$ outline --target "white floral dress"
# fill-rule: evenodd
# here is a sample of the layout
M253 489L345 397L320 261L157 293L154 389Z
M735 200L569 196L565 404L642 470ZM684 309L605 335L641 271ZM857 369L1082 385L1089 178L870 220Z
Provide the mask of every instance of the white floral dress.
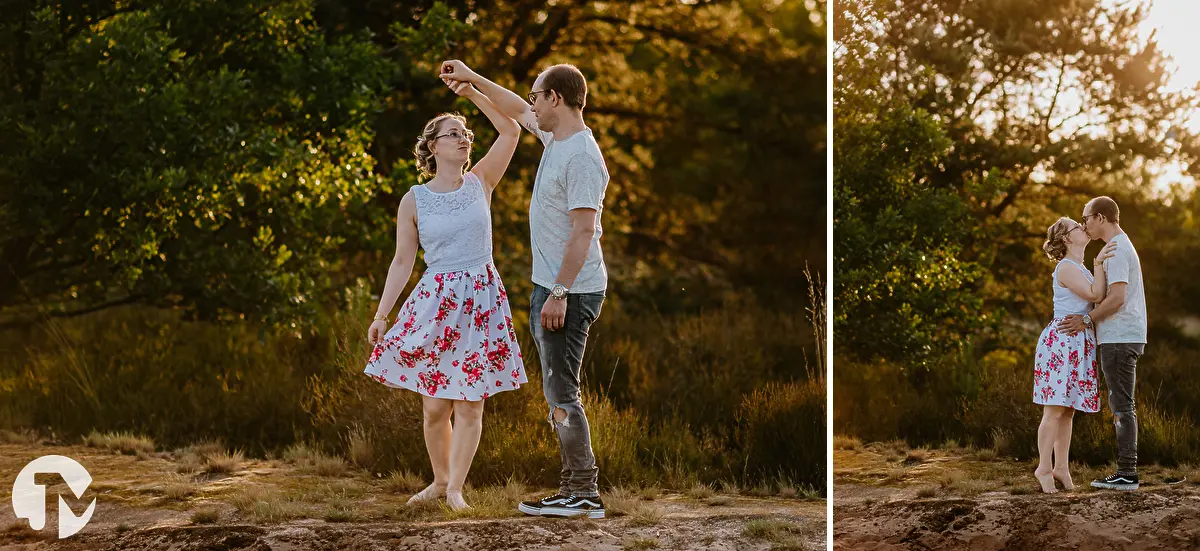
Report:
M1082 270L1090 283L1093 279L1092 273L1083 266L1071 260L1063 259L1056 268L1053 277L1054 305L1054 317L1039 336L1035 354L1033 402L1037 404L1070 407L1080 411L1091 413L1099 411L1099 398L1097 373L1096 340L1094 329L1088 328L1072 336L1059 332L1056 325L1069 315L1088 313L1091 303L1059 283L1058 274L1060 270L1077 269Z
M459 189L444 193L433 192L423 185L413 187L417 208L418 235L428 268L401 308L395 324L374 348L364 373L389 387L409 389L430 397L475 401L482 400L499 392L515 389L527 382L523 361L513 326L508 296L493 262L490 210L482 183L473 173L467 172Z

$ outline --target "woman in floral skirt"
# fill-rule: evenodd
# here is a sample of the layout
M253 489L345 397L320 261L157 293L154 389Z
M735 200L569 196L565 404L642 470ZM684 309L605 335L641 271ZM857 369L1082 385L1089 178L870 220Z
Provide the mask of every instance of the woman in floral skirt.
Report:
M434 474L434 482L411 498L411 502L443 497L455 511L467 507L461 492L480 439L484 401L493 394L517 388L527 381L512 321L507 294L493 262L490 208L492 194L510 162L519 139L519 126L469 83L446 82L456 94L472 100L496 128L499 134L488 153L471 169L470 151L474 136L458 114L444 114L428 122L414 149L418 167L429 180L407 191L398 209L397 248L368 338L374 347L364 373L385 385L412 390L422 395L425 439ZM418 246L424 250L427 270L401 308L395 323L389 329L388 316L413 271Z
M1099 411L1095 329L1091 326L1073 336L1057 331L1056 326L1066 315L1087 314L1094 303L1102 301L1106 292L1106 280L1103 268L1095 276L1083 265L1085 248L1091 239L1080 224L1065 216L1049 227L1043 249L1047 256L1057 264L1052 276L1054 312L1053 318L1040 335L1036 350L1034 373L1034 403L1045 406L1038 432L1039 464L1034 474L1045 493L1057 493L1056 480L1068 491L1074 488L1067 464L1075 410L1091 413ZM1094 265L1101 266L1106 258L1103 254L1094 260Z

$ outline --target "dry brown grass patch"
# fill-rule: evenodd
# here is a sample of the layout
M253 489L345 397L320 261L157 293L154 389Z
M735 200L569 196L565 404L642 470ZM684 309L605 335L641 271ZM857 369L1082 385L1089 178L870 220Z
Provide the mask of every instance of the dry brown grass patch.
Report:
M385 478L383 486L385 491L392 493L414 494L424 489L427 485L423 479L418 475L407 470L393 471Z
M116 432L102 433L94 430L83 439L86 446L114 451L129 455L135 455L139 452L153 453L155 449L155 444L149 437L136 435L128 432Z
M183 500L197 493L200 486L187 477L171 474L166 479L158 489L165 498L173 500Z
M862 448L862 441L856 437L835 435L833 443L834 449L839 450L858 450Z
M603 499L606 505L606 512L617 516L628 515L633 509L638 501L635 493L626 488L622 487L614 487L607 492Z
M664 517L664 511L662 507L652 504L643 503L636 506L629 512L630 524L634 526L651 526L659 524Z
M362 427L356 427L350 431L347 440L348 454L351 463L361 468L367 468L375 464L375 449L372 435Z
M700 500L708 499L715 494L715 490L708 484L698 484L688 489L686 495L690 498Z
M227 474L239 471L242 467L244 460L244 455L241 450L229 451L222 450L220 453L212 453L204 456L204 472L211 474Z

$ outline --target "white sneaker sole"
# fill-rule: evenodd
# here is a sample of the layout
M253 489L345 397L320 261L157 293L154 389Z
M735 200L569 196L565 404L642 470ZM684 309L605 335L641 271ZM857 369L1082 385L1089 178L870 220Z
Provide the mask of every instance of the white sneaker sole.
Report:
M560 507L546 507L536 508L527 506L523 503L518 506L519 511L528 515L537 516L568 517L587 516L592 519L601 519L605 518L605 512L603 509L583 510L579 510Z
M1111 484L1099 482L1092 482L1091 486L1095 488L1112 490L1117 491L1134 491L1139 488L1140 484Z

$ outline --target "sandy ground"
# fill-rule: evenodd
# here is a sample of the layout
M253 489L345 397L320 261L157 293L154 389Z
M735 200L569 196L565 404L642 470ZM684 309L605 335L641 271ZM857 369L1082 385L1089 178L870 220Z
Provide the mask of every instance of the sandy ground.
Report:
M231 474L180 474L171 454L136 457L79 446L0 444L0 463L4 492L0 510L0 549L29 551L47 549L78 550L325 550L424 549L469 550L564 550L681 549L750 550L824 549L825 535L825 500L719 494L706 498L669 493L638 497L636 492L619 500L606 500L611 518L600 520L533 518L515 512L516 498L499 498L504 489L484 489L491 501L465 517L437 507L407 508L407 494L389 489L370 473L352 470L339 476L315 476L280 460L247 460ZM80 533L57 541L53 521L40 533L30 529L26 521L15 519L11 506L12 482L23 464L39 456L54 453L74 458L87 468L95 480L80 500L67 500L74 511L81 512L94 497L98 501L93 519ZM301 495L307 512L278 520L265 520L244 502L246 495ZM329 510L311 490L319 487L354 518L331 521L323 511ZM183 482L194 490L186 497L168 497L163 484ZM50 481L49 494L71 495L64 483ZM214 511L215 521L197 521L192 518L196 510ZM541 495L544 490L530 489L519 494L526 499ZM48 520L56 517L55 505L48 506Z
M1032 476L1033 463L997 460L990 454L977 454L964 450L948 451L906 451L899 445L876 444L870 446L835 450L834 525L834 550L920 550L943 549L1017 551L1051 549L1078 550L1173 550L1200 549L1200 477L1194 468L1167 469L1154 467L1143 470L1143 488L1135 492L1096 491L1086 484L1110 468L1072 468L1077 490L1049 495L1040 493Z

